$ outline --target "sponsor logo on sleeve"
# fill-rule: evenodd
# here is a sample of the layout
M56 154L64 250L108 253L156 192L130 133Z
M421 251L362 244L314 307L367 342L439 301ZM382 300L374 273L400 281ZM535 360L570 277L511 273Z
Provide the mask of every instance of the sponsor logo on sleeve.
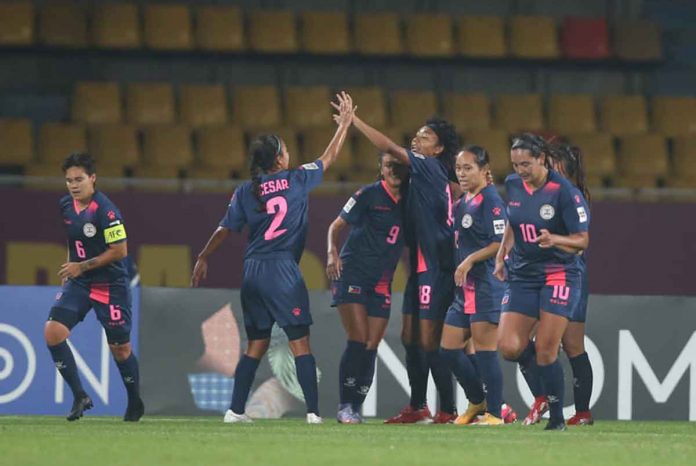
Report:
M552 219L555 215L555 210L553 206L549 204L545 204L541 206L539 213L542 219L547 220L548 220Z
M84 224L83 229L83 233L86 237L91 238L95 236L97 232L96 228L93 224L88 222Z
M109 226L119 225L121 223L120 220L116 220L114 221L109 223Z
M105 229L104 234L105 242L108 244L126 239L127 237L125 228L123 224L121 224Z
M356 203L355 199L352 196L346 203L343 208L343 211L348 214Z
M501 219L497 220L493 220L493 224L494 232L497 235L503 234L505 229L505 221Z
M413 155L417 158L421 159L425 159L425 156L421 154L414 152L413 151Z
M579 217L579 221L580 223L584 223L587 222L587 214L584 207L582 206L578 207L577 208L577 212Z
M306 170L318 170L319 168L319 167L316 163L312 162L312 163L303 164L301 167Z

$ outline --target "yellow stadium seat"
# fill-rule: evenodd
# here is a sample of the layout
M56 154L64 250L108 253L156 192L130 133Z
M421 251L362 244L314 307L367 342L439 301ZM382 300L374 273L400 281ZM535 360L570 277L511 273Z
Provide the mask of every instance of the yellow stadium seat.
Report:
M537 94L521 94L519 95L499 95L497 99L495 125L495 127L509 132L534 131L543 130L545 127L543 113L542 97Z
M165 166L144 164L135 168L132 173L135 179L146 179L150 180L146 183L141 183L137 184L138 190L146 191L167 192L175 192L180 190L180 180L182 173L182 169L172 166Z
M190 128L184 125L162 125L158 126L149 127L144 130L144 159L146 165L160 167L169 167L184 168L190 165L193 160L193 155Z
M683 136L675 137L673 141L673 163L671 175L667 179L667 185L671 187L687 188L696 189L696 136L692 135L688 136Z
M303 142L303 149L302 158L304 162L312 162L321 156L324 152L336 131L336 125L333 126L312 128L304 130L301 134ZM349 170L355 168L351 138L347 138L332 168L340 170L344 169Z
M632 20L618 19L614 25L614 51L617 57L625 60L634 61L645 61L658 60L662 58L662 48L660 31L658 27L655 23L645 20Z
M140 152L136 128L131 125L111 124L91 126L88 130L89 148L90 153L94 156L100 171L104 167L133 167L138 164L140 157Z
M243 127L253 129L275 127L281 126L281 110L279 93L277 86L239 86L234 89L234 98L233 105L235 121Z
M692 97L655 97L652 102L652 115L653 129L658 132L666 136L676 136L696 133L696 98Z
M424 125L426 120L438 113L436 95L431 91L398 90L391 93L391 126L400 128L413 134Z
M26 119L0 119L0 150L0 166L5 165L23 165L31 162L34 156L33 137L32 125L30 120Z
M0 45L5 45L9 46L16 45L29 45L34 42L35 26L35 10L33 5L28 2L13 2L9 3L0 3Z
M220 125L228 123L228 110L226 93L223 85L186 85L181 87L179 95L180 97L180 121L196 128L209 125Z
M128 122L137 125L170 124L175 121L174 93L172 85L168 83L137 83L128 85L127 90L127 95L126 114Z
M580 148L582 153L584 169L586 176L588 186L601 186L604 180L615 175L617 170L616 152L612 135L605 133L581 133L579 134L569 134L568 139L571 144Z
M407 52L414 56L429 57L435 56L440 57L450 56L454 54L454 49L452 23L451 16L444 14L429 14L417 13L406 18L406 46Z
M48 3L41 8L40 13L40 20L39 27L41 42L46 45L62 47L71 47L78 48L87 46L87 27L86 14L83 8L73 3L65 3L61 2L54 4Z
M442 100L445 118L455 125L458 131L477 130L484 130L491 128L491 119L490 102L488 98L485 94L470 94L446 93Z
M602 122L603 130L615 135L620 136L632 134L644 133L648 130L647 111L645 98L641 95L616 95L605 97L602 102L601 118Z
M198 47L204 50L225 51L240 51L244 49L244 23L240 7L232 6L206 5L198 7L197 11L196 32L196 42Z
M549 59L558 58L559 54L559 50L556 23L554 18L542 16L514 16L510 21L510 52L512 56L523 58L538 59Z
M75 86L73 94L72 107L72 119L77 122L89 124L105 124L109 123L113 124L122 122L123 117L121 97L118 83L112 82L78 82Z
M187 5L146 4L143 9L144 17L144 41L146 46L153 49L170 50L187 50L193 48L193 39L191 18L190 11Z
M249 42L250 48L258 52L275 53L292 53L298 51L298 40L294 12L287 10L255 10L248 13L249 29Z
M24 179L23 186L33 190L39 190L60 191L65 192L66 184L60 162L47 163L39 162L32 162L24 167L23 173L27 178ZM27 177L40 177L41 179L36 180Z
M354 15L354 42L356 51L361 54L370 55L396 55L401 54L405 51L402 44L399 17L393 13L362 13Z
M592 95L553 95L550 97L549 110L549 128L562 134L575 133L593 133L597 131L597 126L594 99Z
M365 137L361 134L355 134L352 142L355 164L358 170L369 174L369 179L375 179L378 173L379 159L379 150ZM402 130L395 128L379 128L380 131L387 136L394 142L399 145L404 145L404 134ZM410 134L411 138L414 135Z
M198 129L196 133L197 144L198 162L201 167L216 169L229 172L231 169L246 176L247 170L245 140L243 130L237 126L225 125L223 126L211 126Z
M508 134L504 131L500 130L469 130L463 133L462 137L464 144L472 144L480 146L486 149L489 153L491 170L497 182L503 181L505 177L513 172L510 160L510 142Z
M620 176L615 179L619 186L632 188L655 187L657 178L665 178L669 172L669 164L666 140L661 134L644 134L621 137L619 155L618 159Z
M103 48L120 48L127 49L138 48L142 46L142 35L138 7L133 3L101 3L93 5L94 11L92 17L92 39L95 46Z
M387 124L387 119L386 100L384 92L380 87L354 87L347 90L353 100L353 104L359 106L358 113L362 119L374 127L381 128Z
M505 29L503 17L491 16L466 16L459 19L457 30L459 53L466 56L499 58L506 56Z
M345 12L315 11L308 11L301 14L302 29L301 38L303 50L310 53L319 54L337 54L348 53L350 50L348 26L348 19Z
M303 128L320 126L324 126L334 123L332 119L331 95L329 88L325 86L292 86L285 89L286 117L286 121L294 127Z
M39 161L46 164L53 163L58 163L57 167L66 157L73 153L80 152L85 152L87 149L87 144L85 128L81 125L61 123L46 123L40 128L39 141Z

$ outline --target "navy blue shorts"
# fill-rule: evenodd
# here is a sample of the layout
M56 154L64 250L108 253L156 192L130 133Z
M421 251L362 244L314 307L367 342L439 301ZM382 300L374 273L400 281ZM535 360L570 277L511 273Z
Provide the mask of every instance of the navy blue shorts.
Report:
M443 320L449 306L453 299L454 283L453 276L453 272L448 271L444 271L436 267L424 271L410 276L405 290L404 305L402 309L404 314L412 314L417 315L419 319L434 320Z
M465 285L461 287L455 287L455 297L447 312L444 322L448 325L461 328L470 328L470 324L474 322L489 322L494 324L498 324L500 319L500 292L493 288L489 281L476 281L469 276Z
M583 272L581 275L581 280L582 282L581 287L580 298L578 304L571 314L570 321L573 322L579 322L583 323L586 321L588 304L589 290L588 282L587 277L587 273Z
M381 281L375 286L365 286L358 281L347 279L345 276L340 279L332 282L331 286L332 298L332 308L342 304L354 303L363 305L366 309L368 316L388 319L390 315L391 305L391 282L387 281Z
M97 317L105 331L109 344L124 344L130 342L131 320L131 295L130 288L125 280L112 283L97 284L82 284L73 280L67 280L56 297L56 301L50 311L48 319L59 322L71 329L85 318L90 309L94 309Z
M555 276L550 276L545 279L525 281L517 280L510 280L502 301L502 312L517 312L538 319L540 310L555 314L569 319L580 301L581 291L581 281L578 274L570 274L560 273Z
M290 326L310 326L312 322L307 289L297 263L291 259L270 259L262 260L247 258L244 262L242 286L241 291L241 300L245 326L262 332L271 329L275 322L282 328Z

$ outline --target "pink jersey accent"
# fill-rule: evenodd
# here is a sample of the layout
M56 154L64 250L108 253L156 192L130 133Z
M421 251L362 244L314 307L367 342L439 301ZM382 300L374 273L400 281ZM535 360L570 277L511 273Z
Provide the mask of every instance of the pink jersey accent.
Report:
M417 266L417 273L427 272L428 268L426 262L421 249L418 245L417 256L418 261Z
M565 286L567 282L566 281L566 273L564 269L555 267L551 268L552 267L546 269L546 285L551 286L557 286L555 285Z
M463 290L464 294L464 314L470 315L472 314L476 314L476 301L475 282L468 276L466 283L462 285Z
M90 291L89 298L95 301L105 304L109 304L109 298L110 300L109 291L109 284L101 283L95 283L90 285Z
M385 181L383 179L381 182L381 185L388 196L392 199L395 204L398 204L399 201L396 198L390 191Z
M377 284L375 287L375 292L380 295L388 297L390 296L390 292L389 285L390 280L388 279L381 279Z
M90 214L94 214L97 210L99 206L97 202L93 200L92 200L88 206L87 209Z
M526 192L530 195L531 195L535 192L534 191L525 181L522 181L523 186Z
M560 184L556 182L550 181L549 181L544 188L544 191L558 191L560 188Z

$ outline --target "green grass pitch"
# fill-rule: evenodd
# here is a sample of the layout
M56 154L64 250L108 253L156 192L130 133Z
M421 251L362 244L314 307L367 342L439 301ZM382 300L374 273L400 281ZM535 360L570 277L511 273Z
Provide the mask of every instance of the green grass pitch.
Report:
M111 417L86 417L72 424L59 417L21 416L0 416L0 466L44 466L219 465L347 465L356 466L379 465L556 465L642 465L659 466L696 464L696 423L678 422L597 422L595 426L570 428L565 432L544 432L543 426L523 427L519 424L497 427L413 425L386 426L376 419L362 425L342 426L328 417L323 425L307 425L300 419L265 420L243 425L224 425L220 417L172 418L146 417L138 424L128 424Z

